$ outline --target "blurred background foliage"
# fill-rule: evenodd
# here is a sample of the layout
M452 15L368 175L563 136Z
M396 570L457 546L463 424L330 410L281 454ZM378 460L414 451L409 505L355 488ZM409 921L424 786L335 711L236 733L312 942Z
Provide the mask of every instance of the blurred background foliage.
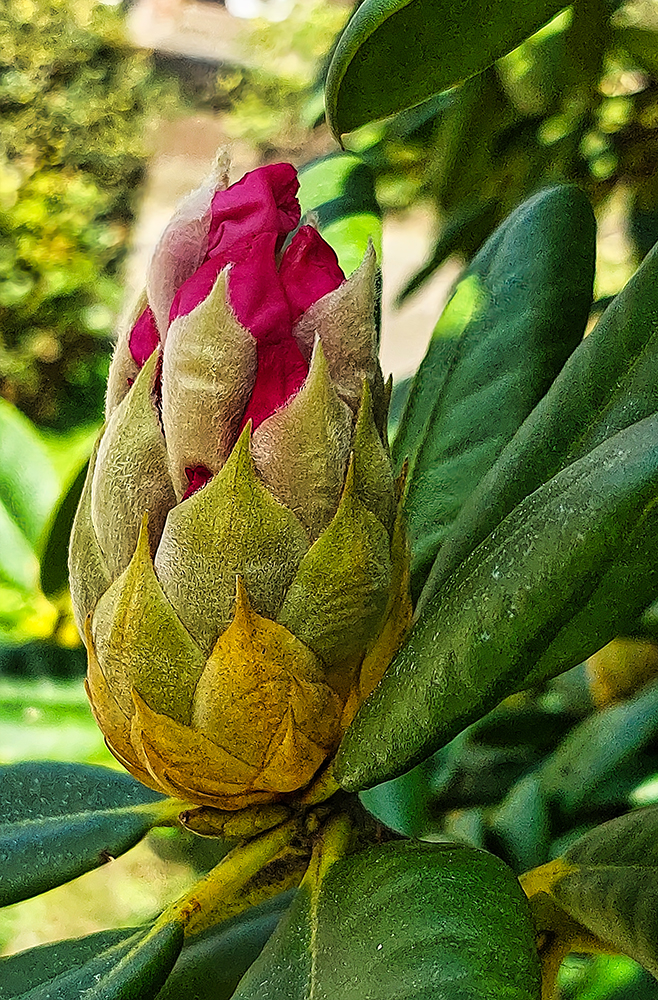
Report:
M571 181L583 188L597 209L615 192L622 194L628 231L638 262L658 238L658 5L652 0L621 4L615 0L579 0L482 74L384 122L365 127L348 138L349 147L358 149L379 176L378 192L384 207L405 207L423 198L434 204L438 221L436 240L427 263L400 292L400 301L416 290L444 261L455 253L469 260L496 226L527 196L552 183Z
M148 136L160 121L201 112L222 115L227 137L250 144L256 161L292 157L301 163L334 148L321 119L321 88L328 48L350 13L346 5L325 0L292 3L284 20L245 22L250 61L196 66L137 48L125 40L125 8L83 0L13 0L0 11L0 473L0 762L44 758L113 764L89 712L80 680L86 660L70 616L65 567L67 533L84 464L102 417L104 386L116 318L122 305L123 271L149 161ZM482 75L403 114L355 132L347 141L374 169L380 201L389 213L429 205L436 220L436 240L426 265L401 292L409 296L449 257L469 259L504 216L534 190L563 179L578 182L601 212L613 197L621 207L635 260L624 262L627 274L658 237L658 5L652 0L627 3L581 0ZM624 663L625 683L605 688L596 664L584 665L537 691L513 697L407 776L365 795L369 807L398 830L432 839L457 839L498 852L517 872L555 856L585 830L631 808L658 802L658 689L654 669L634 672L634 651L619 647L611 660ZM572 956L562 968L563 1000L658 1000L656 983L627 958L611 956L588 959ZM189 879L190 844L173 832L148 841L138 864L157 881L175 869L174 882L145 899L145 876L121 903L126 925L154 912ZM58 916L97 904L102 915L82 932L117 921L108 876L100 871L54 892ZM2 912L0 945L12 950L39 942L24 936L26 927L50 921L29 901ZM80 931L59 924L55 936ZM116 865L137 865L130 854ZM122 870L113 868L114 892ZM208 868L213 858L191 862Z

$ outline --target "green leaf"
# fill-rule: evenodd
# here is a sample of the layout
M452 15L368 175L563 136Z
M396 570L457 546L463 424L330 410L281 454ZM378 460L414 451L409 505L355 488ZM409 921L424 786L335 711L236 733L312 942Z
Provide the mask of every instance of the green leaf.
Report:
M78 967L64 971L54 978L16 995L14 1000L70 1000L74 997L84 996L86 1000L154 1000L177 959L183 943L183 927L180 921L172 920L165 923L158 921L151 928L136 931L129 937L105 948L93 958Z
M542 794L559 808L563 815L572 816L589 803L598 788L605 779L618 773L621 766L658 735L658 682L654 682L631 700L607 708L592 715L574 728L542 766L540 773ZM636 780L642 780L639 772Z
M132 847L154 826L174 818L171 801L146 788L127 775L100 767L52 762L10 764L0 770L0 856L2 863L0 874L0 905L6 905L44 892L102 864Z
M411 460L405 506L412 547L412 589L417 595L461 508L554 379L582 337L591 303L595 250L595 223L590 204L578 189L564 185L541 192L520 206L488 240L460 281L435 330L426 355L415 378L392 452L398 469L406 456Z
M406 774L361 793L359 797L364 807L382 823L389 828L406 836L419 838L435 830L438 824L435 812L432 808L433 800L436 796L437 771L441 778L446 771L449 776L452 769L450 760L443 762L444 751L429 758Z
M187 941L158 996L158 1000L229 1000L243 974L257 957L291 901L292 894L288 892L274 899ZM135 939L146 932L144 928L123 928L103 931L82 938L65 940L34 948L0 959L0 1000L14 1000L40 987L44 989L63 975L78 976L81 983L89 964L97 974L99 961L110 956L115 963L130 949Z
M33 589L36 583L38 567L34 551L47 518L59 492L58 479L43 443L30 421L6 400L0 398L0 579L28 590Z
M40 578L41 589L47 597L55 597L65 589L68 583L68 553L69 541L75 515L85 482L90 461L86 461L72 481L62 494L50 520L42 544Z
M292 905L258 959L244 976L234 1000L338 1000L423 1000L435 996L447 1000L539 1000L540 974L529 910L514 875L500 860L484 852L456 846L398 842L373 847L342 859L302 884Z
M0 398L0 501L32 546L36 545L47 518L59 492L59 483L46 449L33 425L22 413L5 400Z
M158 996L158 1000L230 1000L241 978L257 958L288 907L294 894L286 892L196 937L186 943L172 973Z
M544 398L540 401L463 507L433 566L421 604L437 591L460 564L521 501L562 469L620 430L656 411L658 404L655 388L658 377L658 310L655 291L658 280L658 245L605 312L594 329L574 351Z
M512 6L500 0L484 4L476 0L466 0L456 5L446 0L364 0L349 22L338 43L329 68L325 92L328 122L336 138L373 120L383 118L416 104L481 71L512 49L556 14L565 5L559 0L518 0Z
M658 977L658 938L656 934L656 913L658 909L658 808L649 808L618 817L596 828L575 843L562 857L561 874L551 883L550 892L564 909L603 940L636 960Z
M82 938L69 939L28 949L9 956L0 958L0 1000L11 1000L87 963L99 955L139 933L142 928L121 928L101 931Z
M508 694L525 686L531 673L534 680L557 674L581 662L624 629L658 587L658 568L654 557L658 536L658 415L629 427L579 460L523 501L454 574L416 622L405 643L372 696L361 707L340 748L336 765L337 780L353 791L399 775L443 745Z
M382 253L382 233L381 210L376 198L373 172L359 157L352 154L338 153L310 163L299 172L300 187L299 198L303 213L315 216L320 231L337 253L341 267L346 275L350 275L361 264L367 248L369 238L373 241L378 260L381 265Z
M397 432L403 412L406 406L413 379L411 378L406 378L398 382L393 384L392 389L388 417L388 433L389 439L394 438Z
M504 849L505 855L516 870L521 872L540 864L546 860L550 839L550 825L546 797L542 792L540 778L534 772L526 775L515 784L499 807L494 812L490 819L490 825Z

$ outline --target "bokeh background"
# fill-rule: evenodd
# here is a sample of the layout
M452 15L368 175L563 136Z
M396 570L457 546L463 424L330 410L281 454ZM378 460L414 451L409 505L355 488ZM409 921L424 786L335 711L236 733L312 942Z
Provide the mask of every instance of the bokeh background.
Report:
M93 723L83 692L84 653L71 618L66 576L66 538L81 474L102 421L105 382L117 318L141 290L150 251L178 200L203 179L219 146L230 150L233 180L258 164L284 159L300 165L338 149L323 121L322 82L331 48L353 9L349 0L150 0L112 4L88 0L9 0L0 13L0 670L0 763L43 758L115 765ZM481 76L383 123L368 126L346 139L372 168L384 216L382 368L400 383L416 368L453 281L493 228L527 195L551 182L573 181L587 190L600 220L595 310L600 313L658 238L658 4L653 0L590 2L565 12ZM585 667L537 692L510 700L504 710L390 792L391 824L429 838L454 837L496 850L519 871L556 854L579 832L625 809L658 800L658 723L624 749L625 757L595 766L566 806L544 781L540 805L531 798L529 778L561 753L577 754L578 727L595 724L616 739L620 698L598 700ZM171 831L158 831L126 856L65 886L0 912L0 952L5 953L111 926L132 926L151 917L220 855L222 847ZM654 982L625 957L570 958L563 971L563 996L581 998L658 998ZM658 718L650 687L624 693L622 704Z

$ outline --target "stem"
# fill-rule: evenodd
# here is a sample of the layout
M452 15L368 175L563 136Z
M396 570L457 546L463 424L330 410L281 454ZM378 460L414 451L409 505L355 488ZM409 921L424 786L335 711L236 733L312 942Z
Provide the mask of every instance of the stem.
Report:
M182 897L164 910L156 922L155 927L175 921L182 923L186 937L190 937L253 905L253 893L243 892L250 881L286 850L304 829L300 819L293 819L236 848L224 857L215 868ZM296 871L290 866L288 879L282 878L261 886L261 899L288 887L296 873L301 878L299 863Z

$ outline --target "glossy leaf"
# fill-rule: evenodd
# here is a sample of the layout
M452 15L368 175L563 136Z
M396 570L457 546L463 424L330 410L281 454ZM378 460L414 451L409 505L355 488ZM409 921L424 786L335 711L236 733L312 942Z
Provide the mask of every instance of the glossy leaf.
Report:
M655 290L658 279L658 245L605 312L594 329L575 350L547 393L534 409L463 507L433 566L421 603L431 598L456 568L521 501L562 469L614 434L658 410L658 397L655 388L658 377L658 331Z
M154 826L173 819L180 804L174 804L146 788L127 775L99 767L51 762L12 764L0 769L0 905L6 905L46 891L102 864L132 847Z
M476 0L456 4L443 0L364 0L348 24L336 48L328 73L325 92L328 122L337 137L375 119L383 118L416 104L481 71L521 42L557 13L565 5L558 0L519 0L511 6L499 0L484 5Z
M461 279L434 332L428 351L416 376L392 451L398 468L406 456L411 460L405 506L412 547L412 589L417 595L459 511L556 376L583 335L591 302L595 247L595 223L590 205L579 190L565 185L542 192L517 209L485 244Z
M40 584L45 596L54 597L66 588L68 581L68 546L75 513L84 487L89 463L85 462L75 477L62 494L47 527L41 553Z
M525 686L531 673L535 681L567 670L604 645L632 619L658 587L658 568L654 556L658 536L658 419L656 415L626 429L572 465L526 499L470 557L423 612L373 695L362 705L340 748L336 766L337 779L348 789L364 788L400 774L440 747L510 693Z
M183 947L171 972L158 995L158 1000L229 1000L243 974L257 957L291 901L292 894L288 892L274 899L187 941ZM80 984L88 966L97 974L99 961L108 956L117 963L139 936L145 933L145 928L125 928L98 932L82 938L65 940L34 948L0 959L0 1000L14 1000L25 995L38 996L37 988L47 990L49 984L66 974L78 976Z
M243 975L257 958L288 907L294 894L287 891L265 904L250 909L241 915L189 940L185 945L171 974L157 1000L230 1000Z
M335 250L344 273L348 276L361 264L370 238L373 242L380 265L382 233L381 210L376 198L372 170L357 156L340 152L312 162L299 171L300 184L299 199L303 212L314 217L323 236Z
M436 797L437 772L449 775L452 769L450 759L443 760L447 755L444 750L444 754L434 755L406 774L361 793L360 800L367 810L387 827L406 836L420 838L436 829L437 821L432 809L432 800Z
M179 920L165 923L157 922L154 926L145 930L138 930L128 937L109 945L110 937L106 938L108 946L83 964L63 971L54 978L12 996L12 1000L69 1000L73 997L84 996L86 1000L154 1000L178 957L183 941L183 927ZM84 954L84 945L78 949L80 954Z
M380 845L337 861L315 879L305 879L289 911L255 963L244 976L234 1000L303 1000L311 996L317 1000L415 1000L437 996L449 1000L477 1000L494 997L512 1000L538 1000L540 993L539 971L529 910L515 879L503 863L490 854L461 847L404 842Z
M658 977L658 939L656 935L656 911L658 907L658 808L650 808L621 816L596 828L575 843L554 866L556 873L550 884L550 892L564 909L599 937L634 959Z
M82 938L64 940L28 949L0 959L0 1000L11 1000L49 982L63 974L78 968L104 952L122 943L143 930L140 928L119 928L94 933Z

